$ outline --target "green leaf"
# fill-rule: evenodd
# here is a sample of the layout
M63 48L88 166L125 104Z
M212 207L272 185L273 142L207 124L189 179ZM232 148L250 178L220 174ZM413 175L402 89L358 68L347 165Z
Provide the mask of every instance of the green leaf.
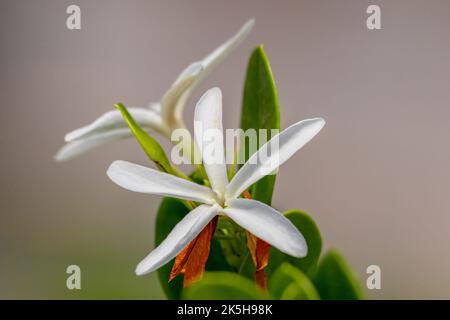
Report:
M267 129L267 141L272 137L271 129L280 129L280 117L279 106L276 87L274 79L268 59L261 44L254 50L249 60L244 88L241 121L241 128L245 131L249 129L255 129L257 133L258 145L262 144L258 133L260 129ZM273 190L276 178L275 174L267 176L260 180L251 187L250 192L253 198L269 205L271 204ZM243 142L245 162L257 150L250 150L248 139Z
M159 245L166 237L174 227L190 210L179 200L165 197L162 201L156 216L155 239L155 246ZM174 261L173 259L171 262L158 269L158 277L164 292L169 299L179 299L183 288L183 277L179 276L177 277L169 283L168 280ZM206 266L206 270L230 270L230 267L224 257L219 243L217 239L212 240L210 254Z
M257 300L268 298L266 295L257 288L255 282L250 280L235 273L220 271L214 272L206 272L202 280L190 286L184 290L183 297L184 299L205 300Z
M288 263L283 263L273 274L270 278L268 286L269 291L274 298L282 300L319 300L320 298L315 287L308 277L300 270Z
M285 215L297 228L301 232L305 239L308 247L308 255L304 258L296 258L285 254L275 248L272 247L270 251L269 264L266 269L266 270L269 275L273 272L284 262L288 262L308 275L313 270L316 265L321 253L322 241L319 229L314 221L307 213L297 210L291 210L284 213Z
M139 143L150 160L154 162L157 168L162 171L168 173L182 177L188 179L183 173L179 171L172 167L161 145L139 126L123 104L117 103L115 106L118 108L126 122L129 127Z
M355 300L364 299L364 295L362 291L360 283L342 256L336 250L330 250L324 255L319 264L316 272L313 278L313 281L317 288L322 299L327 300Z

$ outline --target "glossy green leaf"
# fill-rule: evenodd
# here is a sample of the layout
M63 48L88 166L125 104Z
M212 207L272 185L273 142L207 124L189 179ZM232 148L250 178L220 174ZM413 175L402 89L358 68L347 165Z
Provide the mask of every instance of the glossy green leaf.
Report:
M284 263L270 276L268 287L271 294L275 299L286 300L316 300L320 299L318 292L309 278L300 270L288 263Z
M153 161L158 169L164 172L187 178L183 173L179 171L172 167L163 149L160 144L139 126L123 104L117 103L115 106L118 108L126 122L129 127L144 151L151 161Z
M235 273L220 271L214 272L206 272L202 280L190 286L184 290L183 297L184 299L205 300L257 300L268 298L265 294L257 288L255 282L250 280Z
M179 221L190 211L180 200L165 197L162 201L157 214L155 232L155 245L159 245L165 238ZM179 299L183 288L183 277L179 276L177 277L169 283L168 280L174 261L173 259L171 262L158 269L158 277L164 292L169 299ZM212 240L210 254L206 266L206 270L231 270L223 255L220 245L216 239Z
M268 274L272 273L284 262L288 262L305 273L308 274L314 269L320 256L322 245L322 241L319 229L314 221L307 213L297 210L292 210L285 212L285 215L297 228L301 232L305 239L308 247L308 255L304 258L297 258L287 255L272 247L270 251L269 264L266 270Z
M343 257L336 250L330 250L324 255L319 264L316 272L313 278L313 281L322 299L327 300L355 300L364 299L364 297L360 283L352 271Z
M258 46L253 52L249 60L244 88L241 121L241 128L245 131L249 129L255 129L257 133L258 145L262 145L265 141L261 143L259 135L260 129L267 129L267 141L271 136L271 129L280 129L280 116L277 92L274 79L268 59L262 46ZM270 205L276 178L276 174L266 176L251 187L250 192L253 198ZM245 162L255 150L250 150L248 138L243 142L244 150L244 154Z

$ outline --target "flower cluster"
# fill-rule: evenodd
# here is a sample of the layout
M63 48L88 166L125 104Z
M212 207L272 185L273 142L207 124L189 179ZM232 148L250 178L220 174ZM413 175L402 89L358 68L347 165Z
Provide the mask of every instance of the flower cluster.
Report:
M187 286L201 278L210 252L210 246L220 221L230 222L233 228L240 230L246 235L246 244L255 266L255 278L260 287L265 288L264 269L268 264L270 246L291 257L302 258L308 255L308 244L300 230L284 215L266 203L252 198L251 187L267 176L272 174L285 162L314 137L326 124L322 118L307 119L295 123L273 136L248 158L246 162L237 170L237 165L227 168L222 119L222 91L218 88L213 88L204 93L195 107L193 139L189 136L194 147L186 158L199 157L201 161L192 174L188 176L174 166L168 159L157 141L150 137L146 132L157 132L167 137L180 128L186 129L182 116L183 110L195 88L249 33L255 23L251 19L236 34L203 59L188 66L179 76L159 102L149 104L148 108L126 108L118 103L118 110L109 111L88 125L70 132L65 136L66 144L55 156L58 161L67 160L107 143L134 135L155 165L154 169L124 161L114 161L107 170L107 175L114 183L130 191L179 199L190 210L174 227L164 240L139 263L136 269L137 276L150 273L175 259L170 279L184 273L184 285ZM211 129L217 133L213 143L203 133Z

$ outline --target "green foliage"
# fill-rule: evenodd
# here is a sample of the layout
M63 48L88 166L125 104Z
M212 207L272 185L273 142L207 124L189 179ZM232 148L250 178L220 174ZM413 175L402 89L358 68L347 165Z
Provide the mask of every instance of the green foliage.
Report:
M304 258L297 258L287 255L272 247L270 253L269 264L266 270L269 275L276 270L283 262L288 262L308 275L313 269L315 267L320 256L322 245L322 241L319 229L314 221L307 213L297 210L291 210L286 212L285 211L285 216L294 224L304 237L307 243L308 249L308 255Z
M320 299L316 289L310 279L300 270L288 263L283 263L272 275L269 281L268 287L271 294L275 299L288 300L316 300Z
M228 263L234 271L239 272L243 266L245 258L249 253L246 242L246 231L229 218L225 216L219 218L215 236L219 239L222 249Z
M277 92L274 79L268 59L262 46L258 46L253 52L249 60L244 88L241 121L241 128L245 131L249 129L255 129L257 133L261 129L266 129L268 134L268 141L271 137L271 129L280 129L280 116ZM253 198L270 205L276 178L276 174L266 176L251 187L250 192ZM250 150L247 139L243 145L245 154L243 154L246 162L255 150ZM258 135L258 147L260 144L260 138Z
M319 264L316 272L313 278L313 281L317 288L322 299L327 300L354 300L365 299L359 282L342 256L336 250L330 250L324 255Z
M202 280L190 286L184 290L183 297L184 299L205 300L205 299L212 300L258 300L268 298L268 296L258 289L253 281L250 280L235 273L220 271L214 272L206 272Z

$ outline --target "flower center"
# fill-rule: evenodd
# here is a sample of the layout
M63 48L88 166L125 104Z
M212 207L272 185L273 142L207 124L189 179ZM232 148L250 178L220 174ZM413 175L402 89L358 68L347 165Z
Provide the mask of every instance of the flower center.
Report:
M221 207L223 208L225 205L225 197L223 195L216 192L215 193L215 197L214 201Z

